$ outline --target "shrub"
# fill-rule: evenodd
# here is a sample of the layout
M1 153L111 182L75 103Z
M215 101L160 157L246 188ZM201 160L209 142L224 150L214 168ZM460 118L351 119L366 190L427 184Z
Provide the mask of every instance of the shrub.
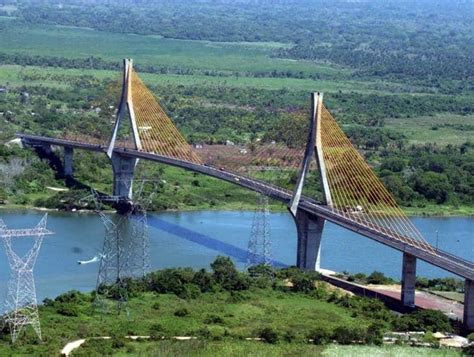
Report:
M220 326L207 326L199 330L198 334L207 339L216 340L222 340L224 336L225 336L229 333L227 331L224 327Z
M467 337L468 341L470 342L474 342L474 332L472 333L470 333Z
M288 343L291 343L298 339L298 335L292 330L286 330L283 336L283 340Z
M334 331L333 337L338 343L343 344L350 344L354 342L365 342L366 338L366 331L364 328L357 326L338 326Z
M113 338L112 339L112 348L117 349L119 349L125 347L126 344L123 338L115 337Z
M379 284L377 285L384 284L389 284L393 283L393 280L385 276L382 272L374 271L374 272L370 274L367 278L367 283L370 284Z
M413 312L414 313L407 314L396 320L394 324L396 329L400 331L413 331L452 332L452 327L448 317L443 313L439 311L435 310L430 310L421 310Z
M383 342L383 332L385 327L383 323L379 322L375 322L370 325L369 326L367 330L367 343L370 344L377 345L381 345Z
M292 280L291 280L293 285L292 290L298 292L308 293L315 289L315 279L312 277L304 273L293 276Z
M160 304L161 303L157 302L153 304L152 307L154 310L159 310L160 308Z
M62 303L77 303L88 300L88 297L84 294L76 290L72 290L60 295L55 298L55 301Z
M331 342L333 332L328 328L321 326L319 326L312 330L308 337L313 340L313 344L318 345L323 345L328 343Z
M201 292L207 292L211 291L214 281L213 276L204 269L202 269L195 273L192 282L200 288Z
M201 293L201 292L200 288L196 285L191 283L189 284L185 284L183 288L179 294L177 294L180 298L185 299L195 299L199 297Z
M155 341L160 340L161 340L164 335L165 335L164 332L163 327L161 324L157 323L150 326L149 332L150 334L150 339Z
M262 338L265 342L272 344L278 343L279 337L276 331L270 327L267 327L262 329L258 332L258 337Z
M230 294L229 298L227 300L228 303L237 303L248 300L248 297L243 293L239 291L231 291Z
M262 264L252 266L248 268L248 272L251 277L264 277L271 278L275 276L275 272L273 268L270 266Z
M212 314L210 315L209 315L205 318L204 323L209 324L223 324L224 322L223 318L217 315Z
M184 317L188 315L189 315L189 310L186 308L181 308L177 310L174 313L175 316L180 317Z
M78 310L76 306L69 304L61 304L56 310L58 314L65 316L73 317L77 317L78 315Z
M241 290L248 289L250 283L247 275L239 274L234 264L230 258L221 256L218 256L215 260L211 265L213 272L213 276L216 282L221 285L223 289L230 291L235 290Z

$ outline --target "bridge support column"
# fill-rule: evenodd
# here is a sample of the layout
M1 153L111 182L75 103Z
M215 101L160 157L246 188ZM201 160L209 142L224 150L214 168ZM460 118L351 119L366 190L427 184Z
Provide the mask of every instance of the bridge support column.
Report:
M465 280L464 303L464 308L463 321L464 325L467 330L474 331L474 281L467 279Z
M40 146L41 150L46 154L48 154L48 155L52 153L52 148L50 144L45 143L41 143Z
M416 273L416 257L407 253L403 253L402 278L401 297L402 305L411 307L415 306L415 295Z
M320 249L322 233L325 220L316 216L310 215L304 211L298 210L295 219L297 231L297 267L303 270L312 271L320 269Z
M135 167L139 159L126 157L116 154L114 154L111 159L112 163L114 178L113 191L113 195L131 200L132 198L132 187Z
M64 175L67 176L72 176L73 174L73 148L71 147L64 147Z

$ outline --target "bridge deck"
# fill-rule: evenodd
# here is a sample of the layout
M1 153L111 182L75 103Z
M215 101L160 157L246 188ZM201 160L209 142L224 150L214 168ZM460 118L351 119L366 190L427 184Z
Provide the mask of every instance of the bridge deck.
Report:
M300 202L299 208L312 214L323 218L335 224L374 240L402 252L406 252L424 261L460 276L470 280L474 280L474 263L441 250L429 251L402 241L389 235L383 227L370 227L354 221L308 197L303 196ZM146 152L116 147L115 152L120 155L142 159L161 163L208 175L255 191L287 204L291 201L292 195L291 191L264 182L211 167ZM45 144L106 153L107 147L100 145L96 145L74 141L32 135L18 134L17 136L31 146Z

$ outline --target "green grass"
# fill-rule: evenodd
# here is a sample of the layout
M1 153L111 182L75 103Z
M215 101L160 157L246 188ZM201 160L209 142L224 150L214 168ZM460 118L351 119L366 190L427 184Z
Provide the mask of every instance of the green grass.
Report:
M427 203L422 207L402 207L404 212L409 216L474 216L474 206L464 205L456 206L444 204L440 205L433 203Z
M291 344L285 343L274 345L267 344L256 341L233 341L229 340L223 341L193 341L171 341L149 342L142 342L128 343L126 347L121 351L117 352L114 356L207 356L269 356L320 356L325 347L305 344ZM84 351L80 348L75 355L83 355Z
M389 86L385 92L374 89L374 83L348 80L339 82L328 80L319 80L287 78L265 78L243 77L214 77L202 75L186 75L141 73L140 76L147 85L157 86L172 85L180 85L189 86L194 85L205 86L220 86L236 88L252 88L270 90L278 90L285 89L293 91L311 92L316 90L326 92L337 92L382 93L389 94L389 90L396 90L398 85ZM39 85L48 87L71 88L70 81L84 75L89 75L101 79L120 79L122 74L118 71L82 69L46 68L31 66L24 67L16 65L0 65L0 84L6 84L13 87L18 87L24 85ZM36 80L29 77L37 76ZM28 75L26 79L21 75Z
M371 357L377 357L381 356L388 357L423 356L459 356L462 354L456 350L448 349L443 349L421 348L401 346L384 346L380 347L370 346L350 346L332 345L325 350L322 354L323 356L334 357L354 357L358 356Z
M145 340L138 342L126 342L126 346L112 354L117 357L122 356L198 356L206 357L221 356L304 356L310 357L314 356L337 357L355 356L374 357L385 356L389 357L422 356L461 356L457 350L423 348L418 348L406 346L343 346L339 345L319 346L299 343L295 344L283 343L272 345L256 341L234 341L230 340L220 341L202 341L198 340L184 341L169 341L149 342ZM88 342L74 352L72 356L89 356L91 352ZM111 347L113 341L93 341Z
M83 28L60 26L34 25L15 24L4 30L0 39L0 47L4 53L19 53L52 56L56 54L68 58L82 58L92 56L98 56L109 60L120 61L124 58L132 57L137 63L164 66L182 66L190 68L209 69L228 71L266 71L270 70L285 71L289 70L308 73L318 73L340 77L352 72L346 69L308 62L278 59L269 57L275 48L289 46L285 44L271 43L222 43L203 41L193 41L168 39L157 36L148 36L102 32Z
M474 115L468 115L464 116L447 113L445 114L439 114L435 116L427 116L411 118L397 119L388 119L386 122L386 127L406 136L410 144L436 143L438 145L445 145L450 144L455 145L459 145L472 140L474 136Z
M318 324L333 327L340 325L355 324L369 325L362 317L352 318L349 310L327 302L318 300L301 294L287 293L268 290L255 290L242 293L243 300L238 302L229 299L231 295L227 292L203 294L195 300L184 300L169 294L156 295L151 293L146 293L129 300L129 315L112 313L101 316L93 312L89 300L74 304L80 314L76 317L59 315L54 306L40 307L40 315L42 330L45 339L43 343L37 345L31 328L26 328L26 336L23 335L17 344L12 346L8 340L9 336L4 336L0 341L0 355L17 354L35 354L59 352L66 343L82 337L105 336L149 335L151 326L160 323L164 336L199 336L201 329L208 327L218 331L221 338L225 337L240 345L240 339L248 337L256 337L257 330L263 327L270 326L282 333L289 330L296 332L303 341L308 333ZM209 315L219 315L224 321L216 325L204 322ZM189 309L189 315L184 317L176 317L173 312L182 307ZM223 351L229 348L239 351L243 348L220 346ZM159 310L152 308L157 301L160 305Z
M430 293L444 297L448 299L456 301L462 303L464 303L464 294L462 293L451 291L440 291L430 290Z

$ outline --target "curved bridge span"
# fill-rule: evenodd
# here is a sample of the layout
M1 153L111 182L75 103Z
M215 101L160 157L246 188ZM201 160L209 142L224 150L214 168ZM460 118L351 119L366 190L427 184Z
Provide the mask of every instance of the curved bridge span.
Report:
M392 238L388 232L384 232L384 227L373 228L349 219L311 198L302 196L298 207L310 215L321 218L402 252L408 253L428 263L470 280L474 279L474 263L438 249L434 253ZM293 196L293 192L265 182L208 166L137 150L121 148L115 148L114 152L122 156L156 162L211 176L262 194L289 205ZM26 145L33 146L50 145L106 153L107 148L103 146L67 140L33 135L17 134Z

